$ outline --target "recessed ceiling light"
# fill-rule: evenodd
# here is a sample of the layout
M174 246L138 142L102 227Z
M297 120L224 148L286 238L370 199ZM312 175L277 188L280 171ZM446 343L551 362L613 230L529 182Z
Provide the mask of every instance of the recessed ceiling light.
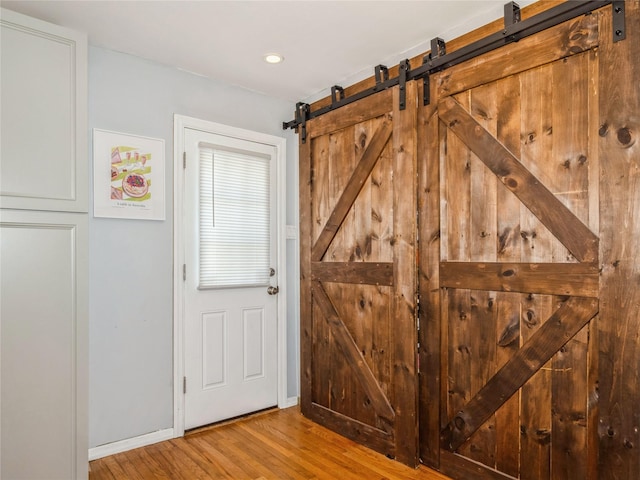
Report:
M271 64L275 64L280 63L285 59L282 55L275 53L270 53L268 54L267 54L263 57L266 62Z

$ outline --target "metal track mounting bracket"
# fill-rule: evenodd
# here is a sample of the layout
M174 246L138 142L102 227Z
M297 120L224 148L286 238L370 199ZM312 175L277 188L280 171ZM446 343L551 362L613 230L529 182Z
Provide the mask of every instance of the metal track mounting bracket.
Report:
M306 143L307 134L306 129L306 122L309 117L310 109L310 105L299 101L296 105L295 121L299 128L302 144Z
M613 43L626 39L625 18L625 1L613 1L612 4L613 35Z
M379 85L389 79L389 75L388 68L384 65L377 65L375 68L375 77L376 85Z
M336 104L337 103L345 98L344 88L340 86L336 85L331 87L331 90L332 104ZM339 99L338 97L339 94Z
M399 63L399 109L403 111L406 107L406 85L408 74L410 70L410 63L408 59L406 59Z

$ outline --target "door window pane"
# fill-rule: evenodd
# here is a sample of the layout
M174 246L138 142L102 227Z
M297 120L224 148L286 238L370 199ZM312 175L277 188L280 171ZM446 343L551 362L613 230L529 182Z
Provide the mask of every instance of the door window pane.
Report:
M199 288L207 288L268 285L270 265L270 158L256 154L206 147L200 147L199 212Z

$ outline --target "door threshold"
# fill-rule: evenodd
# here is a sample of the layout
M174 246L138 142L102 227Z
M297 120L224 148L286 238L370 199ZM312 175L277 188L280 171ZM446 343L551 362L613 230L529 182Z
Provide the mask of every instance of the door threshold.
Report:
M191 435L197 434L230 424L245 420L250 419L271 413L279 409L277 405L270 407L253 412L234 417L191 429L185 430L184 435L185 437Z

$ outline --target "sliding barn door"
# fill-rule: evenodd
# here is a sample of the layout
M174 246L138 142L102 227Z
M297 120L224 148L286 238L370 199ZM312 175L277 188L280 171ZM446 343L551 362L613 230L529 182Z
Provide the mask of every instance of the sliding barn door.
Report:
M456 478L595 479L597 440L597 364L598 262L599 168L598 155L598 13L574 20L445 71L431 78L431 105L420 111L420 132L421 358L421 460Z
M415 464L417 456L416 290L416 112L416 87L413 82L406 86L405 108L401 110L399 87L387 90L307 122L306 142L300 144L301 274L301 295L302 413L315 421L343 435L408 464Z

